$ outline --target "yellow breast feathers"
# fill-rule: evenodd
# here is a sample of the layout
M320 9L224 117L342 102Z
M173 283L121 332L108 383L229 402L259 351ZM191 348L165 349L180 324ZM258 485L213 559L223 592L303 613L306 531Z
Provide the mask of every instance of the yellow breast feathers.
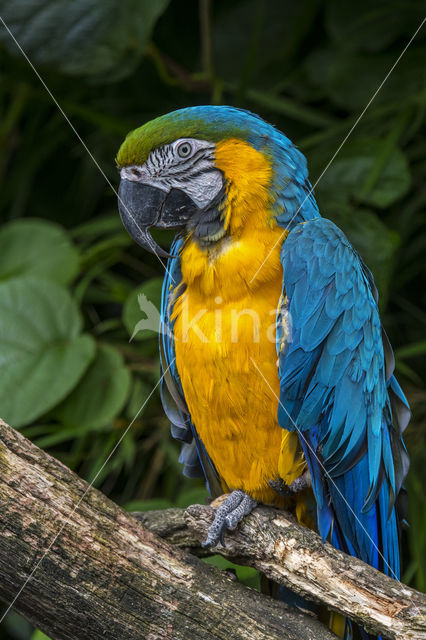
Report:
M229 140L217 145L216 163L223 172L227 181L227 202L223 213L227 236L212 249L203 248L189 239L181 253L181 270L186 289L176 300L173 315L177 367L192 420L219 474L225 489L243 489L256 499L266 502L277 502L277 496L267 481L281 477L289 484L304 471L305 464L296 435L283 431L277 421L279 386L275 337L275 316L282 289L281 245L285 236L270 215L272 204L268 187L272 176L270 163L264 155L242 141ZM257 364L264 377L256 369Z

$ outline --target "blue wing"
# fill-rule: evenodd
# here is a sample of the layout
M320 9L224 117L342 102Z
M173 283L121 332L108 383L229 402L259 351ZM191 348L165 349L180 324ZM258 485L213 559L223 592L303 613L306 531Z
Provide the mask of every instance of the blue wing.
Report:
M160 342L160 358L162 378L160 392L164 410L171 423L171 432L173 437L183 443L179 460L183 465L183 474L191 478L204 477L211 496L218 496L223 492L217 473L193 424L186 404L175 360L175 351L173 331L173 323L171 319L174 302L183 290L179 253L183 242L182 238L177 238L172 245L171 254L175 258L170 258L167 264L167 270L163 283L161 309Z
M297 430L310 469L317 506L318 526L324 540L328 535L334 545L394 577L399 578L398 520L395 503L408 469L408 458L401 435L408 422L410 413L407 402L393 374L394 362L391 348L381 325L377 305L377 294L372 276L344 235L332 222L323 218L316 218L293 228L283 245L282 258L284 277L283 301L278 316L278 336L280 391L279 424L288 431Z

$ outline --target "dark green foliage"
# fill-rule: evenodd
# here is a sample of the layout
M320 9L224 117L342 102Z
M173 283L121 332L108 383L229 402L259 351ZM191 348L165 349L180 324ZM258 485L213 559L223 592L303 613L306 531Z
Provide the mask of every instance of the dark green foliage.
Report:
M98 80L111 81L111 73L116 80L132 70L143 54L155 22L167 6L170 0L145 0L142 11L138 0L123 0L119 3L114 0L75 0L71 2L64 0L23 0L16 2L1 2L2 18L34 65L51 65L65 74L80 76L93 76ZM15 54L13 40L5 30L1 34L0 39L7 50Z
M425 260L426 250L426 136L424 122L426 99L426 25L422 29L323 176L325 168L423 19L424 2L329 0L256 0L183 2L163 0L0 0L0 13L95 158L95 164L7 32L0 23L0 331L0 416L129 509L159 508L206 500L203 485L182 478L176 444L172 441L155 386L159 375L156 334L143 328L130 339L138 322L144 320L138 293L158 304L163 269L156 259L140 250L121 227L114 190L118 182L114 159L125 134L151 118L180 107L213 102L231 104L255 111L282 129L307 156L321 212L342 227L374 273L380 293L383 321L395 349L398 375L415 412L405 438L413 461L408 480L410 529L403 541L405 581L425 590L426 505L423 496L426 424ZM25 621L11 613L0 628L0 639L42 640ZM255 585L251 570L239 569L239 577ZM155 236L166 247L172 236L164 232Z

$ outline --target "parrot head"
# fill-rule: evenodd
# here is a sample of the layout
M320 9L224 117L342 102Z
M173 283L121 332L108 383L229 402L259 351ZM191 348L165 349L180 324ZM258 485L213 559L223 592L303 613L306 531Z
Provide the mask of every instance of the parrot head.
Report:
M305 158L286 136L256 115L237 108L222 106L202 106L185 108L157 118L128 134L117 155L117 163L120 173L119 210L124 226L137 243L159 256L170 256L151 239L150 227L180 228L202 247L209 247L217 243L228 234L237 233L245 223L245 213L233 216L232 203L240 202L239 210L252 211L256 205L269 211L271 218L280 224L311 218L314 211L318 215L315 202L310 195Z

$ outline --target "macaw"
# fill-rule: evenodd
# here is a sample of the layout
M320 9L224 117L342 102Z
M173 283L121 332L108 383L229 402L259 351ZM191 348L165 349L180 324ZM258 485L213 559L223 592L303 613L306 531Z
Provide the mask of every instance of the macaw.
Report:
M320 215L308 177L305 157L282 132L248 111L226 106L198 106L179 110L155 119L128 134L117 155L120 173L119 210L124 225L136 242L161 258L168 257L162 295L160 350L162 370L162 403L171 424L172 435L183 443L180 459L187 477L204 476L212 496L229 494L217 511L205 544L214 546L260 502L294 509L301 524L316 528L324 540L393 577L400 579L398 499L410 462L401 436L410 418L409 405L395 377L393 352L379 318L378 297L372 274L336 224ZM149 227L175 228L179 231L169 253L157 245L149 233ZM348 621L331 626L341 637L350 638L351 626ZM361 629L362 638L372 638Z

